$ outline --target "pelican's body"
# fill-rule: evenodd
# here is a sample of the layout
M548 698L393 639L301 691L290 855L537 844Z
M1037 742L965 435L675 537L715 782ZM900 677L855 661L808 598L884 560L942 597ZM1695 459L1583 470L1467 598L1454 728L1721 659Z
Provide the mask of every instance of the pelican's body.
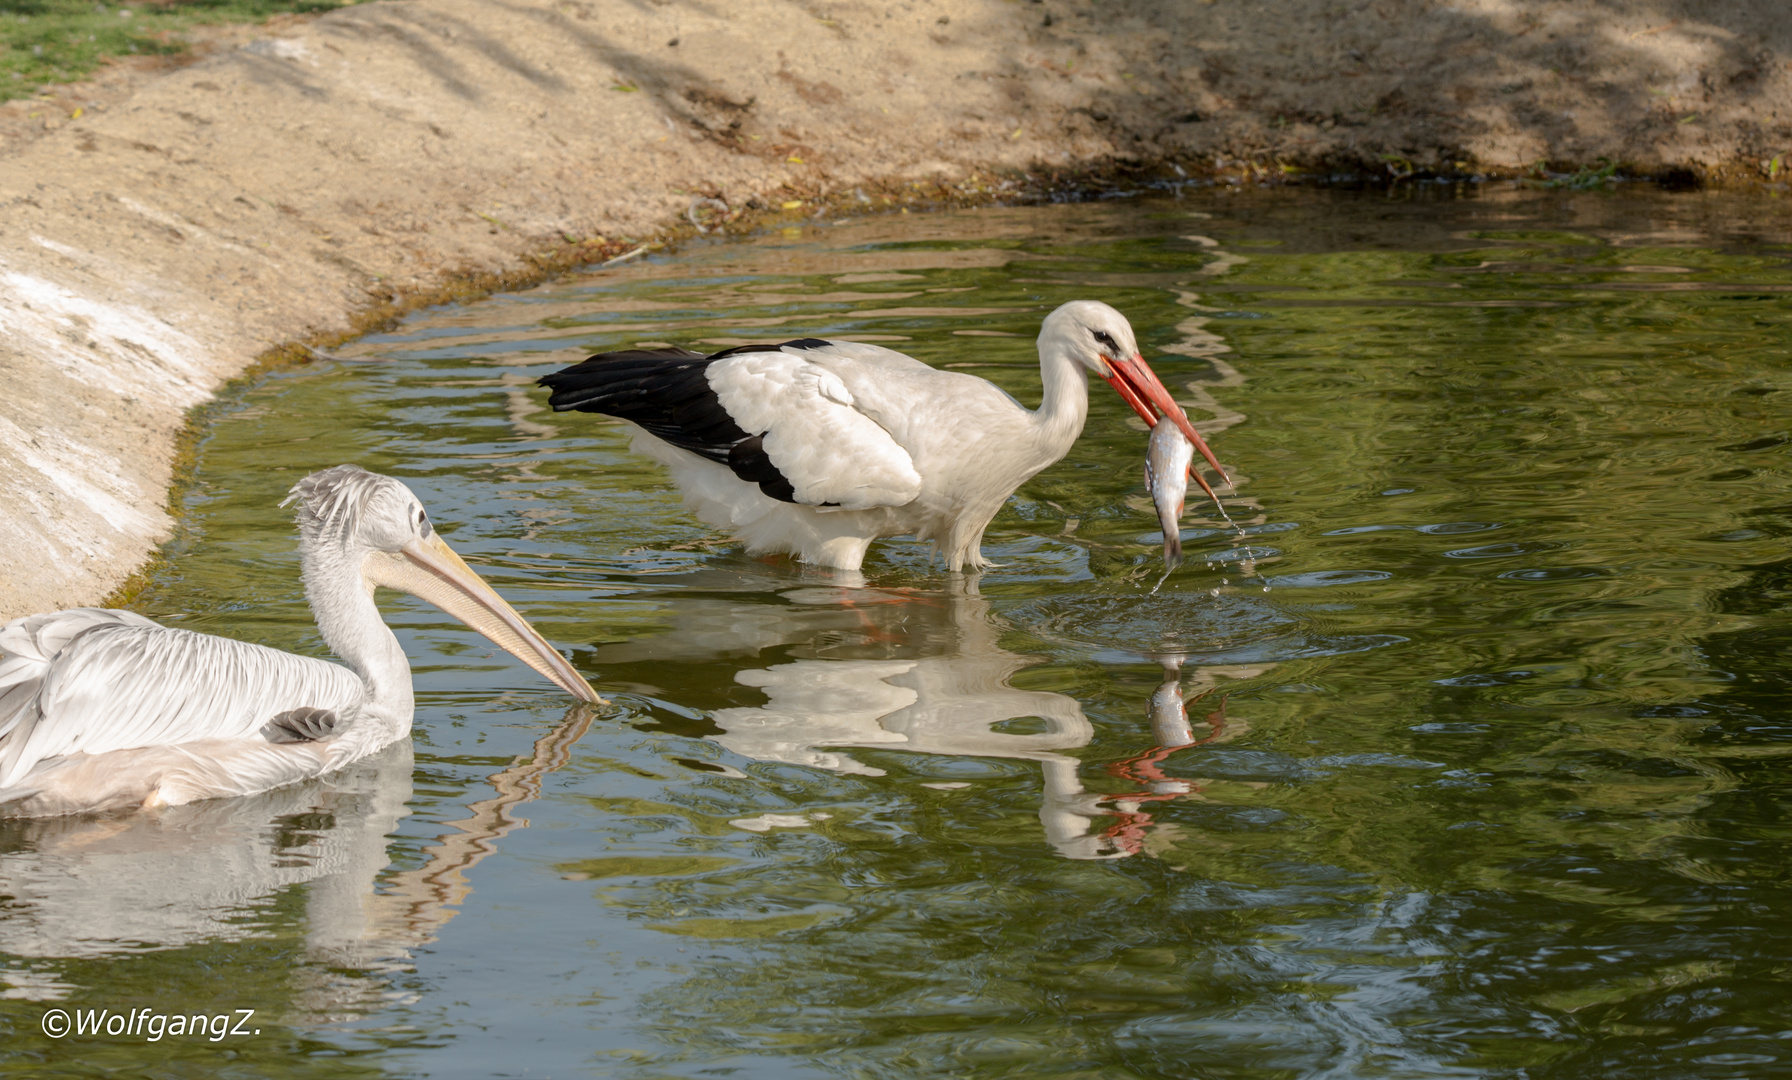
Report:
M934 368L893 350L862 343L808 339L732 349L708 356L676 348L602 354L542 379L555 411L574 409L615 415L635 425L634 448L667 466L694 512L710 525L729 530L753 552L784 552L821 565L856 571L874 538L908 534L935 544L950 570L988 566L979 549L985 528L1010 494L1023 482L1064 456L1084 426L1088 408L1086 372L1098 371L1149 423L1168 415L1213 462L1211 454L1138 353L1130 326L1117 311L1099 302L1077 300L1048 315L1039 338L1043 392L1041 406L1031 411L985 379Z
M135 806L173 805L205 798L254 793L332 771L409 734L414 709L408 660L372 601L375 585L403 589L438 604L585 701L600 700L580 676L435 535L421 506L401 483L351 466L342 466L306 477L292 491L300 503L301 552L307 595L325 641L347 666L158 624L132 612L86 608L22 617L0 627L0 814L36 816Z

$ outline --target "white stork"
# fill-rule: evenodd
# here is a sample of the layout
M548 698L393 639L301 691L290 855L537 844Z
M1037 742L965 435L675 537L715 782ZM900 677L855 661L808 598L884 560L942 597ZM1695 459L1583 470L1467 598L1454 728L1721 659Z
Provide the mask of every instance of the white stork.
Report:
M414 706L409 662L372 600L377 585L409 592L439 606L583 701L602 702L585 680L436 534L415 495L398 481L345 464L300 479L287 501L297 500L302 570L308 598L324 640L348 667L244 642L164 626L128 611L81 608L14 619L0 633L0 815L42 816L126 807L172 805L218 796L251 794L330 772L409 734Z
M608 352L542 378L554 409L604 413L634 425L633 448L665 464L700 520L733 533L753 553L784 552L813 564L858 570L870 543L881 536L911 535L934 544L952 571L990 566L979 550L988 522L1018 485L1064 456L1084 426L1088 405L1086 370L1099 374L1151 425L1168 416L1224 478L1223 469L1140 354L1130 324L1117 310L1097 301L1073 301L1046 316L1038 341L1043 392L1040 408L1031 411L985 379L931 367L913 358L877 345L809 338L733 348L708 356L679 348Z

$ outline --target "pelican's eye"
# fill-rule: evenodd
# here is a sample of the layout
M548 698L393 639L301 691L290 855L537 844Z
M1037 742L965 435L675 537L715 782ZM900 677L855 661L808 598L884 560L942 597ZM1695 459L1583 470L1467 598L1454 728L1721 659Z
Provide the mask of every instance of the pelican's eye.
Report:
M424 537L428 537L433 531L425 511L419 507L416 512L416 521L419 534Z
M1097 343L1117 353L1119 351L1117 343L1113 337L1105 331L1101 330L1093 330L1092 334Z

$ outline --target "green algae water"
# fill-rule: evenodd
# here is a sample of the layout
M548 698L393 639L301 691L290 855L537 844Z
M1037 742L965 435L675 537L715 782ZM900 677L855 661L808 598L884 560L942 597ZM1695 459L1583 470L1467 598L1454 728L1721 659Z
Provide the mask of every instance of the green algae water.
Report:
M255 385L217 412L171 557L139 609L174 624L322 655L300 588L286 489L309 470L351 461L410 482L444 535L613 700L591 713L421 601L383 600L417 673L415 738L322 783L132 817L0 824L0 1065L8 1075L1168 1078L1751 1077L1792 1074L1792 484L1792 216L1783 200L1658 193L1188 191L1182 197L815 222L416 316L323 362ZM1225 522L1195 499L1182 522L1188 562L1161 584L1161 539L1142 479L1145 432L1099 382L1083 439L1012 498L985 538L998 570L958 578L907 539L874 544L862 581L744 553L688 515L666 479L606 417L550 413L534 379L596 351L658 342L701 349L816 335L879 342L1038 400L1035 334L1045 312L1074 297L1113 303L1233 475ZM52 1009L93 1025L95 1010L252 1015L243 1035L41 1034Z

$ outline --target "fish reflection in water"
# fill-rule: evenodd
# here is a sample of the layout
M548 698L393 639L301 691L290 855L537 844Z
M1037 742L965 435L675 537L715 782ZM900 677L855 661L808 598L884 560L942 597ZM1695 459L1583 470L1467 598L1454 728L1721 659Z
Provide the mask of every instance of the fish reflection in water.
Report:
M1158 658L1163 670L1163 681L1149 698L1148 713L1152 733L1158 747L1171 749L1229 741L1248 731L1249 723L1240 718L1227 716L1225 695L1218 698L1215 709L1196 722L1190 719L1187 706L1206 700L1219 689L1221 679L1233 681L1255 678L1269 671L1275 664L1202 665L1195 668L1186 685L1182 665L1186 658L1178 654L1166 654Z
M1129 854L1144 851L1152 815L1144 810L1145 805L1191 796L1200 797L1202 781L1172 777L1163 772L1162 765L1178 751L1188 747L1231 741L1249 730L1248 722L1238 717L1228 717L1224 695L1199 722L1191 722L1187 705L1204 701L1217 691L1219 678L1234 680L1253 678L1266 672L1274 665L1201 666L1194 671L1191 689L1185 689L1181 655L1169 654L1160 658L1164 680L1149 698L1148 713L1155 746L1108 765L1108 773L1138 786L1135 792L1110 795L1116 821L1107 827L1106 836L1121 850Z
M85 958L267 936L274 896L293 886L304 888L304 954L309 964L295 966L295 1017L336 1018L386 1005L381 981L345 977L343 971L382 972L409 968L410 951L433 940L468 891L464 873L494 850L493 843L518 824L509 811L538 793L540 775L560 766L593 717L588 707L576 706L524 757L489 778L496 796L468 805L468 814L423 851L423 865L388 875L388 844L412 797L413 750L405 739L326 777L240 798L208 800L125 815L12 819L0 824L0 890L10 897L0 927L0 953L42 960ZM60 997L65 988L37 972L4 972L13 997Z

